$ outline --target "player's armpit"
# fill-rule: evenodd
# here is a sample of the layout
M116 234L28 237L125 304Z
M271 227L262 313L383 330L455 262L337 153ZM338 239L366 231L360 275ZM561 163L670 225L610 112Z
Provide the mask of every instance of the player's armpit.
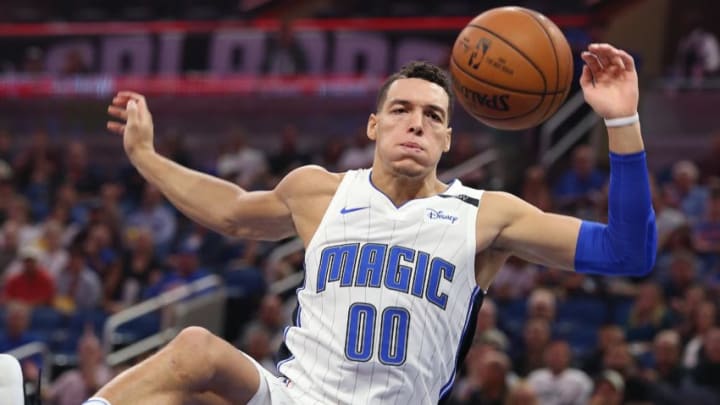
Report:
M573 269L575 252L581 221L576 218L554 214L544 212L517 197L507 193L497 192L486 192L479 214L479 219L494 217L491 221L495 224L497 233L492 244L493 247L506 250L512 254L529 261L551 267L569 270ZM479 222L478 232L483 232L482 227L487 225Z

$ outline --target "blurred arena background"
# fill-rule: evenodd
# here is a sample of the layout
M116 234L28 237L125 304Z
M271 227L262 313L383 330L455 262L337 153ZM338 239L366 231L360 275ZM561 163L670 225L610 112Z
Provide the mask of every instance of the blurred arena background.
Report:
M303 278L301 243L293 239L271 244L227 239L189 222L143 181L124 156L120 139L105 131L106 107L116 91L127 88L146 94L155 120L157 148L179 163L235 181L248 189L269 189L292 167L315 162L336 171L365 166L372 160L372 146L364 135L367 116L374 107L375 91L385 76L411 59L425 59L445 67L457 32L477 13L510 2L455 0L436 1L244 0L121 1L111 5L91 0L8 0L0 3L0 348L22 359L28 392L49 404L78 405L113 375L157 349L186 325L201 325L224 337L274 371L273 357L295 304L294 293ZM642 89L640 112L651 171L660 242L656 270L645 279L592 277L510 260L497 278L482 309L474 344L453 394L455 404L501 404L527 393L543 404L564 404L569 391L582 390L588 404L603 390L616 393L617 403L720 404L720 333L717 310L720 281L720 25L720 6L697 0L519 0L513 3L544 12L562 28L577 55L589 42L608 42L631 51L638 63ZM543 209L601 221L606 213L607 145L601 120L586 107L576 85L563 108L542 127L518 133L499 132L483 126L456 108L453 146L440 165L442 179L459 178L471 186L513 192Z

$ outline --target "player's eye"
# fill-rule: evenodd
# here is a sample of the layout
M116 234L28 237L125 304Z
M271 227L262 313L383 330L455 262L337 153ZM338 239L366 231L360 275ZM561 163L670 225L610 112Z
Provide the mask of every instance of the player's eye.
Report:
M395 108L391 110L391 113L395 114L399 114L404 113L407 111L405 108L399 107L401 108Z
M435 113L431 111L427 111L429 112L426 112L426 116L430 117L433 120L437 122L441 122L442 120L439 114Z

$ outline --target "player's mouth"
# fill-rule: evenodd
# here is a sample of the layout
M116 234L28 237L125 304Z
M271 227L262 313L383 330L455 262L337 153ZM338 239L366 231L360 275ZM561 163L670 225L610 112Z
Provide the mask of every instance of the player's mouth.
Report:
M413 142L405 142L400 144L402 147L413 150L421 151L425 150L418 144Z

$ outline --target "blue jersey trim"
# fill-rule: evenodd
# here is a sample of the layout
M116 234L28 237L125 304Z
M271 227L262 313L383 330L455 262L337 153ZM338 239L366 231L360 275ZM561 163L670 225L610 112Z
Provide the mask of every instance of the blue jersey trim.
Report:
M372 170L368 170L368 178L369 182L373 189L377 191L386 198L395 209L399 209L411 202L419 200L422 200L426 198L431 198L440 195L442 193L435 195L422 198L418 198L409 200L399 206L394 203L390 197L377 187L374 183L372 179ZM450 188L454 186L458 179L454 179L449 183L445 183L447 187L443 193L447 192Z
M291 328L291 326L287 326L284 330L283 335L283 341L278 350L276 357L277 358L276 367L278 373L282 374L279 367L295 359L294 355L287 346L287 335ZM304 277L302 284L296 291L297 304L293 312L293 323L292 327L301 327L301 309L299 297L299 293L306 288L305 287L306 277Z
M448 399L455 381L457 370L464 359L471 345L476 329L477 315L483 301L485 294L479 286L476 286L471 296L465 323L456 354L455 363L450 379L443 386L440 391L440 404L445 403Z

